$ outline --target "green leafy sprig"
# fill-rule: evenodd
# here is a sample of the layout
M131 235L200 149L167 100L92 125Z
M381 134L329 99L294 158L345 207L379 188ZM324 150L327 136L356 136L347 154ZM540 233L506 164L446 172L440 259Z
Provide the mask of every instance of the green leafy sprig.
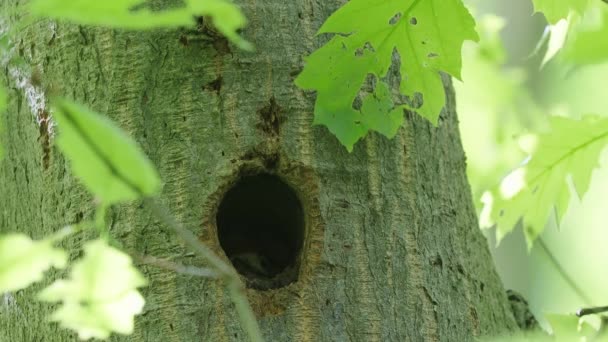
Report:
M79 0L33 0L29 5L30 11L35 16L69 21L75 23L91 25L97 25L114 28L143 30L143 29L189 27L195 25L194 16L206 16L212 19L214 26L233 43L243 49L252 50L252 45L240 36L237 31L245 26L246 20L238 7L229 0L185 0L182 7L169 10L154 12L141 5L146 4L140 0L105 0L101 1Z

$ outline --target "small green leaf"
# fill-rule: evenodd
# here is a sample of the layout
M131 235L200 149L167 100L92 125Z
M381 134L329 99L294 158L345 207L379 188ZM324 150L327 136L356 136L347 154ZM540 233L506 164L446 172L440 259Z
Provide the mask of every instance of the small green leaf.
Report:
M422 105L414 110L435 124L445 103L445 94L439 71L443 71L459 78L461 66L461 47L464 40L477 40L478 36L474 29L475 22L460 0L351 0L328 18L318 33L338 33L329 42L306 58L306 66L295 82L300 88L316 90L315 121L328 127L348 150L352 150L352 145L369 131L378 129L378 119L391 121L387 127L379 128L386 133L393 132L395 123L403 118L396 118L397 110L392 105L368 106L358 111L353 108L353 103L369 73L374 75L382 93L387 86L382 79L388 73L394 51L399 52L401 81L399 91L411 99L422 93ZM381 98L380 102L389 103Z
M153 165L141 151L135 142L117 127L107 118L95 113L80 105L58 98L54 106L53 116L57 121L60 132L57 143L61 150L71 162L73 171L83 182L91 192L107 204L132 200L157 193L160 187L160 181L157 173Z
M0 236L0 293L4 292L20 290L42 279L43 273L51 267L60 268L64 268L67 262L67 255L62 249L53 247L54 238L38 241L34 241L22 234L9 234L11 235Z
M556 24L559 20L567 18L571 11L573 11L581 15L585 12L590 2L589 0L533 0L534 6L536 12L543 12L547 20L551 24Z
M115 28L130 29L141 29L189 27L195 27L194 16L209 16L218 30L239 47L248 50L252 49L252 45L237 34L237 30L245 26L246 20L238 7L228 0L186 0L183 7L162 11L154 12L147 8L132 9L142 5L142 0L105 0L101 1L81 0L33 0L30 4L31 13L36 16L67 20L78 24L97 25Z
M608 118L600 118L593 116L588 116L580 120L557 117L551 118L551 132L538 136L538 148L532 155L528 163L517 169L504 179L500 187L492 191L491 198L486 201L481 217L489 217L488 222L482 222L483 226L497 225L498 240L512 230L521 217L528 245L530 248L533 241L542 231L553 208L560 219L563 215L570 201L570 192L567 185L567 179L569 175L579 196L583 196L588 190L593 169L597 166L600 154L608 143Z
M75 264L70 274L70 280L58 280L42 291L39 295L40 300L55 302L62 302L62 306L52 315L52 320L57 321L64 327L77 331L81 339L97 338L105 339L113 332L124 334L132 334L134 324L134 315L141 313L145 302L136 288L146 285L146 280L132 264L131 257L109 246L102 239L89 242L85 245L85 256Z

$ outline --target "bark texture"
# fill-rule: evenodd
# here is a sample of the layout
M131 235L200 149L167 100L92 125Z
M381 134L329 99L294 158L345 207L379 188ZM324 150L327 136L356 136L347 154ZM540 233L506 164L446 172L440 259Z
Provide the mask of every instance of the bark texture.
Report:
M255 54L240 51L209 31L194 35L178 30L127 32L44 21L28 26L17 34L15 51L29 66L3 65L0 78L9 85L9 109L1 118L5 158L0 164L0 233L19 231L38 239L69 223L92 217L94 200L69 172L69 165L54 146L55 130L46 105L50 91L75 99L108 116L137 139L158 169L164 182L162 197L181 223L225 258L219 243L215 217L222 195L243 175L264 172L278 175L295 190L303 206L306 231L295 282L275 290L246 290L267 341L463 341L516 328L507 298L492 263L485 240L479 232L465 171L465 158L460 141L451 83L446 79L447 104L437 129L415 114L406 113L406 124L392 141L372 133L349 154L325 128L312 126L314 95L297 89L292 82L303 66L302 56L310 53L320 42L313 36L319 26L343 2L336 0L263 1L243 0L239 2L250 22L243 35L257 46ZM245 339L232 304L221 282L176 274L149 266L140 267L151 282L143 291L147 304L132 336L111 338L117 341L241 341ZM129 250L204 267L204 261L192 255L148 211L137 203L114 208L108 220L112 234ZM75 335L45 320L53 308L33 298L46 281L27 290L5 295L0 304L0 341L75 341ZM94 234L83 233L66 240L63 245L78 254L77 247ZM9 13L19 6L16 1L0 0L0 12ZM15 24L16 17L2 22L3 29Z

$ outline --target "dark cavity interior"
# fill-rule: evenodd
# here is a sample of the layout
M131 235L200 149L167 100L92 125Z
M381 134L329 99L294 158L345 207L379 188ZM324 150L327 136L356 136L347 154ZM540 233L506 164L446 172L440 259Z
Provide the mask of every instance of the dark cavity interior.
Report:
M220 245L238 272L246 277L248 286L260 289L267 289L280 287L296 281L299 264L299 255L304 241L304 215L301 203L292 188L276 176L268 174L260 174L241 178L225 195L220 204L216 219Z

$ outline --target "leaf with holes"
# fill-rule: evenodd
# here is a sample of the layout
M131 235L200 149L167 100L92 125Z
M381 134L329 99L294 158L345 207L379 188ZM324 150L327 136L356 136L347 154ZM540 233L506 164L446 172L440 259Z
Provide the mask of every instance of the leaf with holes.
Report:
M460 79L461 59L461 47L464 40L478 40L473 19L460 0L351 0L329 17L318 33L337 33L330 41L306 58L306 66L295 81L299 88L317 90L314 123L326 125L350 152L354 144L370 130L377 130L377 126L368 124L380 120L389 120L392 126L396 121L395 110L402 110L407 105L394 105L389 91L381 102L387 102L379 107L363 107L358 110L352 107L368 74L374 75L380 87L392 63L394 50L399 53L401 81L398 92L413 99L416 94L422 94L423 103L415 110L436 125L445 101L445 94L439 71L444 71ZM381 87L377 92L386 93Z
M34 241L22 234L9 234L11 235L0 236L0 293L4 292L20 290L42 279L44 273L52 267L59 268L64 268L67 262L67 253L61 249L53 247L53 244L57 239L51 238L39 241Z
M550 24L556 24L559 20L567 18L571 11L573 11L581 15L583 14L589 5L590 0L533 0L535 11L543 13Z
M105 204L110 204L132 200L157 193L160 188L160 180L154 167L134 141L107 118L95 113L80 105L61 99L57 99L54 104L53 116L57 121L60 132L57 143L61 150L71 162L73 171L78 176L94 195L98 196Z
M600 154L608 143L608 118L600 118L593 116L587 116L580 121L556 116L551 119L551 132L538 136L538 149L532 154L528 163L517 169L504 179L499 188L493 190L490 197L486 196L482 217L482 225L488 227L496 224L499 241L504 235L512 230L521 217L529 248L537 236L541 233L554 206L558 217L562 217L569 203L571 195L567 185L567 180L570 175L575 191L582 197L588 190L593 169L597 166Z
M146 285L147 281L137 269L133 267L130 257L122 252L107 245L105 241L100 239L87 243L84 248L86 256L74 264L69 280L58 280L42 291L39 295L40 300L55 302L62 302L62 306L52 314L52 320L57 321L64 327L77 331L81 339L97 338L102 339L109 337L110 333L131 334L134 326L134 315L141 313L144 305L144 299L136 289Z
M143 6L147 4L141 0L105 0L101 1L81 0L33 0L30 4L31 13L36 16L67 20L79 24L98 25L115 28L136 29L193 27L195 23L194 16L209 16L217 29L225 36L238 46L248 50L252 49L251 44L238 35L237 31L245 26L246 20L238 7L230 1L224 0L186 0L182 7L161 11L153 11Z

